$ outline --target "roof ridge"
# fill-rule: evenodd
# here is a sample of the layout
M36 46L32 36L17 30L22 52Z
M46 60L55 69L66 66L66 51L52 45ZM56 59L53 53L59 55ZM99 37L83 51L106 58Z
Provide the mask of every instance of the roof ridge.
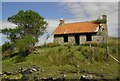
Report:
M93 21L81 21L83 22L78 22L66 23L63 25L69 24L73 24L80 23L91 22Z

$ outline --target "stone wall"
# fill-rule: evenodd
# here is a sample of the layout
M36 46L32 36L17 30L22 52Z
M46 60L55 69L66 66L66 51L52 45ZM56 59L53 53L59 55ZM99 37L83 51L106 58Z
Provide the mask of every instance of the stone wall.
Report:
M82 44L86 43L86 35L80 35L79 37L80 39L80 43L78 44Z
M63 43L64 41L63 36L55 36L54 38L54 42L57 43Z
M68 42L74 44L75 44L75 39L74 35L69 35L68 38Z
M102 43L107 43L108 35L107 24L102 24L102 29L101 27L102 32L101 30Z
M93 35L92 38L92 42L99 43L103 42L102 41L102 40L101 36Z
M80 35L79 38L80 42L79 40L79 44L82 44L91 42L98 43L102 43L103 37L100 35L94 35L96 34L92 35L92 41L86 41L86 35ZM71 44L75 44L75 35L68 35L68 42L64 42L64 36L55 36L54 38L54 42L56 43L58 43L65 44L63 43L68 44L66 43Z

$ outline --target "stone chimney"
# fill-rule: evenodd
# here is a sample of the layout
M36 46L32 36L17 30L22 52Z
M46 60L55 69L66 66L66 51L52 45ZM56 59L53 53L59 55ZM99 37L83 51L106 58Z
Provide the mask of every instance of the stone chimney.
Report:
M106 22L102 24L101 31L102 29L101 33L102 39L102 43L107 43L108 39L108 35L107 22L106 24L107 20L107 16L108 15L104 14L102 15L102 19L106 21Z
M107 20L107 15L103 14L102 17L102 19Z
M59 26L64 24L64 19L62 18L58 21L60 21Z

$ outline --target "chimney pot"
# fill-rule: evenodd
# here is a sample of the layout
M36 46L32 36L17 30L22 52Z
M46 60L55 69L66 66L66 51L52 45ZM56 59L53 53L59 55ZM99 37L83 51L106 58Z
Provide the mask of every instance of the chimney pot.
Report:
M64 24L64 19L62 17L60 20L59 26Z
M103 19L107 20L107 15L105 15L105 12L102 16L102 20Z

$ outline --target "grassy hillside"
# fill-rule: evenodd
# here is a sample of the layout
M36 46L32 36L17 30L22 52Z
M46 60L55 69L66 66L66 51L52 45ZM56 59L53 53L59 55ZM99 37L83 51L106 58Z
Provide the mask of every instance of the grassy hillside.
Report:
M26 57L22 57L18 55L11 58L6 58L8 59L3 60L2 65L2 71L4 72L8 71L9 72L18 72L20 68L26 68L30 67L35 66L40 68L40 70L29 75L30 76L35 76L38 78L42 78L55 77L53 78L64 76L62 75L66 75L65 78L68 79L78 79L83 75L89 74L93 76L96 79L116 79L118 76L118 63L109 57L108 60L108 62L106 62L106 52L104 46L96 46L94 49L94 54L92 49L89 48L91 47L86 45L78 46L70 45L60 46L56 46L51 44L45 47L44 46L38 47L35 48L37 49ZM118 55L116 49L117 48L116 45L112 45L111 47L110 45L110 53L116 58L118 58ZM17 73L13 75L5 75L2 77L7 78L12 78L10 79L17 78L21 78L22 76L23 75ZM113 41L115 40L110 40Z

